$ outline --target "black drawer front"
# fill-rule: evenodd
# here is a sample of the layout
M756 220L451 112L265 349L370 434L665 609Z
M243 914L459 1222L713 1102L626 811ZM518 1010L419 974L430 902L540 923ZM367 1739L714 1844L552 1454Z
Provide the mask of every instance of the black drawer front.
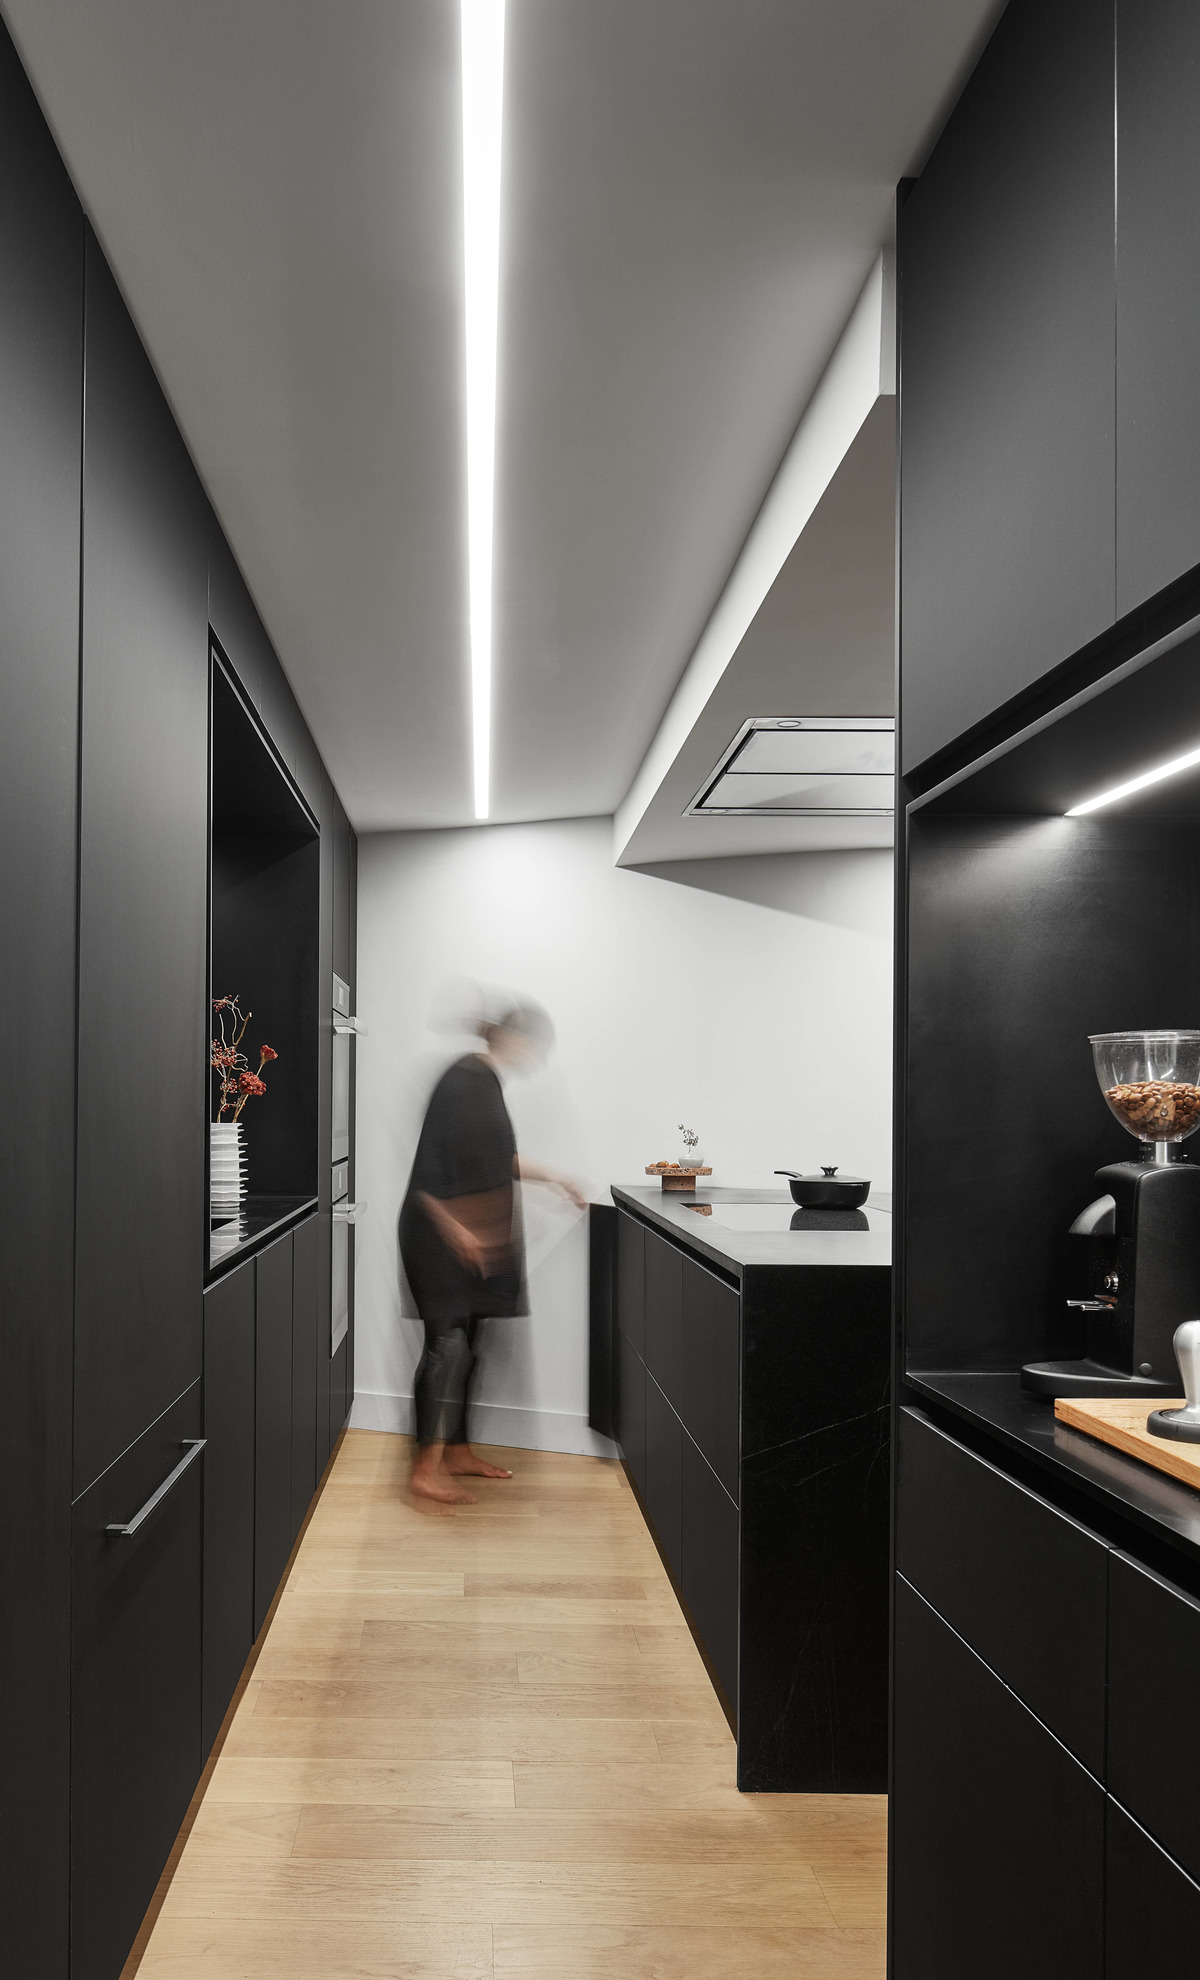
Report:
M683 1424L735 1502L739 1502L740 1344L740 1302L738 1292L691 1259L683 1259L683 1349L681 1417Z
M1200 1759L1200 1701L1196 1680L1200 1669L1200 1604L1116 1550L1111 1559L1109 1620L1108 1785L1111 1792L1192 1877L1200 1879L1200 1796L1195 1788Z
M1200 1886L1185 1874L1112 1799L1107 1812L1105 1980L1149 1980L1155 1975L1195 1972L1200 1930Z
M207 1442L204 1460L203 1752L210 1753L253 1643L255 1408L255 1262L249 1259L215 1284L204 1294L204 1432Z
M618 1212L616 1312L618 1328L639 1354L644 1353L644 1283L645 1227L625 1212Z
M646 1380L646 1429L645 1502L660 1547L677 1579L681 1573L681 1460L682 1432L679 1420L654 1380L648 1376Z
M686 1433L682 1438L681 1471L683 1591L685 1600L731 1711L737 1712L738 1700L739 1559L739 1513Z
M176 1837L201 1770L201 1527L203 1454L191 1464L134 1536L113 1538L105 1532L109 1523L128 1523L182 1459L184 1440L201 1437L201 1385L199 1381L75 1503L73 1521L71 1909L71 1980L116 1980Z
M896 1567L1030 1708L1099 1779L1104 1777L1105 1725L1105 1647L1108 1547L1085 1528L963 1447L908 1408L899 1417Z
M618 1377L619 1442L631 1477L644 1498L645 1486L646 1430L646 1377L643 1363L633 1347L623 1336L618 1335L619 1362Z
M644 1358L647 1369L677 1411L682 1405L682 1252L653 1232L647 1232L645 1240L645 1335Z
M1060 1980L1099 1980L1102 1969L1105 1797L1102 1789L901 1577L897 1577L895 1611L894 1766L890 1816L892 1872L893 1980Z

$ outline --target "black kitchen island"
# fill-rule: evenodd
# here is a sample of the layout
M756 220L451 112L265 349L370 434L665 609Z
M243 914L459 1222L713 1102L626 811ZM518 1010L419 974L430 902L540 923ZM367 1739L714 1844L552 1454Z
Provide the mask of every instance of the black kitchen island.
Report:
M611 1247L612 1273L593 1270L593 1326L611 1329L611 1425L635 1490L737 1737L737 1786L749 1791L868 1792L886 1787L888 1576L889 1367L891 1220L888 1198L870 1198L861 1213L797 1212L785 1191L711 1188L690 1196L614 1185L615 1215L593 1221L593 1247Z

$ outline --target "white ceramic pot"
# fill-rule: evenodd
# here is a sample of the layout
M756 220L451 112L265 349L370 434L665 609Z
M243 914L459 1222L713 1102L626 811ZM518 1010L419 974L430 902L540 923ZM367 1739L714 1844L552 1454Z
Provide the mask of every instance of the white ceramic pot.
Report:
M210 1124L210 1219L215 1222L238 1217L244 1207L248 1188L246 1153L243 1124L239 1122L218 1122Z

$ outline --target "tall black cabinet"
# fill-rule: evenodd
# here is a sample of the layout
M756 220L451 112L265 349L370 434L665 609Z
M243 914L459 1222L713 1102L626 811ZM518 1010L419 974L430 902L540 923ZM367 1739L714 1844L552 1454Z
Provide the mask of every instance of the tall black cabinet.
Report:
M2 1034L11 1118L0 1203L0 1363L8 1414L0 1452L0 1561L6 1598L0 1633L0 1895L5 1969L55 1980L117 1980L351 1403L353 1326L335 1364L330 1359L330 1021L333 969L353 982L355 835L212 511L97 240L91 233L8 38L0 28L0 800L5 828ZM214 642L261 740L309 818L307 972L291 972L302 1010L289 1072L305 1066L305 1103L289 1125L301 1191L288 1215L225 1261L211 1254L206 1191L211 843L210 690Z
M5 1777L21 1789L0 1794L0 1918L13 1971L65 1973L68 1943L71 1416L73 1301L76 871L84 220L21 69L5 45L0 48L0 534L0 814L3 831L0 1056L10 1112L0 1192L0 1364L4 1370L5 1429L0 1441L0 1575L8 1621L0 1626L0 1743Z
M1087 1034L1127 1026L1193 1024L1200 957L1200 777L1181 776L1083 816L1074 807L1200 742L1200 412L1192 334L1200 297L1199 155L1192 104L1200 57L1196 11L1174 0L1012 0L919 180L900 199L900 543L897 1029L897 1225L890 1959L894 1980L1023 1973L1033 1980L1113 1980L1188 1963L1200 1917L1200 1830L1185 1786L1200 1739L1190 1674L1200 1653L1200 1495L1056 1421L1052 1402L1022 1387L1023 1363L1083 1352L1077 1266L1067 1234L1102 1164L1132 1154L1095 1085Z

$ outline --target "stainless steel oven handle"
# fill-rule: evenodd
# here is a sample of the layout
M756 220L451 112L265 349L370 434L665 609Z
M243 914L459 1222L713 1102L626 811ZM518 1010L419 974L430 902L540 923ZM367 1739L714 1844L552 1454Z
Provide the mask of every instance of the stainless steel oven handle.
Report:
M106 1533L111 1536L127 1537L136 1533L145 1521L204 1449L208 1440L202 1438L184 1440L185 1455L129 1522L106 1525Z
M335 1012L333 1026L334 1034L364 1036L369 1035L369 1028L366 1023L356 1018Z
M369 1206L365 1200L353 1202L340 1202L333 1205L332 1216L336 1220L354 1223Z

